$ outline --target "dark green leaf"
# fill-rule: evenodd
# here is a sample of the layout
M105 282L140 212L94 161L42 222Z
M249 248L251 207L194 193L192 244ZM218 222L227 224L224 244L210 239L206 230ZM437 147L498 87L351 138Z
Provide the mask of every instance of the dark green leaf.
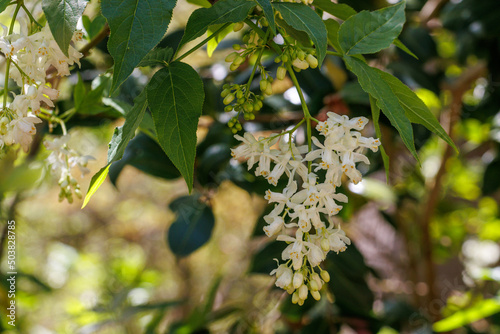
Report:
M437 119L428 108L425 104L410 88L403 84L400 80L388 73L381 71L379 71L380 76L390 87L393 93L398 99L400 104L404 109L406 115L411 122L423 125L432 132L436 134L444 140L458 152L458 150L450 137L442 127Z
M402 50L406 53L410 55L416 59L418 59L419 58L398 39L395 39L393 43L394 45Z
M200 7L209 8L212 6L211 3L207 0L187 0L187 2L192 4L200 6Z
M155 66L162 64L160 65L166 65L170 60L173 54L173 49L169 47L165 47L167 48L156 48L150 51L142 60L137 66L138 67Z
M377 52L390 46L401 32L405 21L405 0L396 5L384 8L373 12L363 11L347 19L341 26L339 30L339 42L345 54L349 55L373 53Z
M483 177L482 191L483 195L490 195L497 191L500 187L500 173L497 172L500 171L500 158L498 157L490 163L489 163L485 170Z
M68 52L70 43L76 28L77 23L81 16L87 4L88 0L42 0L42 7L54 38L62 52L68 57Z
M205 244L209 240L215 223L215 219L211 208L199 201L199 196L195 195L182 197L176 200L173 209L177 214L177 218L173 224L169 227L167 238L170 248L175 255L180 256L187 256Z
M77 83L74 88L74 100L76 112L80 114L90 115L94 115L108 111L111 109L103 105L102 100L103 94L106 87L107 83L104 81L92 90L88 91L85 86L79 73L78 76L79 79Z
M169 25L176 0L102 0L101 5L103 15L107 18L111 33L108 43L108 49L114 60L112 93L126 80L133 70L148 53L151 49L159 43L163 37Z
M288 24L287 22L278 17L276 17L276 21L277 25L286 31L284 32L297 41L301 44L306 47L312 47L311 42L308 36L305 32L297 30L289 25Z
M0 0L0 13L4 11L7 7L11 1L12 0Z
M187 23L184 35L179 46L180 47L205 33L210 25L226 23L235 23L243 21L247 17L250 12L256 5L255 1L247 0L220 0L211 7L198 9L192 13Z
M381 141L382 137L382 133L381 133L379 121L380 113L380 108L377 106L376 101L371 95L369 98L370 99L370 103L372 114L373 121L376 134L377 138ZM387 184L389 181L389 157L386 153L384 148L381 144L380 149L380 150L386 174L386 178Z
M195 70L185 63L175 62L160 70L153 77L147 87L147 97L149 106L151 110L160 145L186 180L190 192L193 184L194 163L196 150L196 133L198 120L201 115L204 98L203 83Z
M123 154L122 159L111 164L109 174L111 182L115 185L118 177L125 166L130 165L148 174L168 180L179 178L181 175L156 141L155 141L145 134L140 133L130 141Z
M353 8L348 5L344 4L339 4L335 3L330 0L314 0L313 4L315 7L320 9L342 20L346 20L357 13Z
M274 8L280 12L284 20L292 27L297 30L306 32L316 47L318 62L321 65L326 54L327 42L327 31L322 19L309 7L303 4L295 3L282 3L274 2L273 4Z
M377 105L389 119L391 123L398 131L405 145L413 155L418 162L419 160L414 145L413 132L410 121L405 114L406 112L398 97L394 93L390 85L381 78L385 72L369 66L361 60L355 57L345 56L344 60L348 68L357 76L362 88L377 100Z
M273 8L270 0L256 0L257 3L262 7L265 17L267 20L269 24L269 26L273 34L276 35L276 26L275 21L274 10Z
M129 142L135 135L136 130L141 123L147 106L146 92L145 90L135 99L133 108L127 113L124 125L123 126L115 128L113 136L109 144L108 155L107 160L108 164L121 159Z
M335 48L335 50L341 53L343 51L342 50L338 41L338 31L340 27L340 25L336 20L330 19L328 19L324 21L327 31L328 44Z

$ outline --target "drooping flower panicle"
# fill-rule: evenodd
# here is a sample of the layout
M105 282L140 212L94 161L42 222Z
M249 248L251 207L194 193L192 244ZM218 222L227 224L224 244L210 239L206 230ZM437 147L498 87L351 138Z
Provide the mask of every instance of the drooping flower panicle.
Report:
M359 131L363 129L369 120L364 117L350 118L329 112L327 120L318 124L316 128L324 138L323 142L317 137L311 137L317 149L309 151L307 146L296 146L291 139L283 134L267 138L255 139L251 133L245 133L243 137L237 135L234 137L243 143L231 151L234 159L246 159L249 170L256 165L255 174L266 178L270 184L275 186L284 174L288 180L287 185L282 192L266 191L265 199L274 204L274 209L263 218L268 225L263 228L268 238L277 235L277 240L288 244L282 253L282 260L286 262L279 265L270 275L276 275L276 285L292 294L292 302L302 305L310 292L314 299L318 300L322 297L319 292L324 283L329 281L330 277L328 273L319 267L330 251L338 253L344 251L351 242L339 225L335 226L333 220L342 208L341 204L349 201L346 195L336 192L336 188L340 186L344 175L356 184L361 181L362 175L356 167L357 162L370 163L362 151L367 148L377 152L380 143L378 139L363 137ZM323 180L316 173L321 170L327 171ZM322 221L322 215L329 218L328 226ZM307 163L311 163L313 170L308 169ZM279 141L278 149L272 148Z

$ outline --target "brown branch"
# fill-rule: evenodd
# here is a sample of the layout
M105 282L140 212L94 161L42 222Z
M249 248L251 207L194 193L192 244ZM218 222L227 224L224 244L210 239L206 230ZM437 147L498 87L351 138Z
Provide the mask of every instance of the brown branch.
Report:
M433 257L432 242L430 234L430 224L439 200L442 188L442 180L446 173L446 165L453 152L453 148L447 144L439 169L429 190L427 200L424 205L423 212L421 219L422 235L422 251L426 268L426 280L429 290L427 301L429 307L433 301L437 300L436 289L436 277L435 268L432 257ZM456 135L453 129L455 125L460 119L463 95L477 79L486 74L486 67L483 62L465 71L452 86L444 88L450 90L452 94L452 99L448 113L448 133L454 142ZM440 316L436 314L433 320L436 320Z
M85 56L83 57L88 56L89 52L92 48L96 46L109 35L110 32L109 25L106 23L99 33L87 44L78 51L84 55Z

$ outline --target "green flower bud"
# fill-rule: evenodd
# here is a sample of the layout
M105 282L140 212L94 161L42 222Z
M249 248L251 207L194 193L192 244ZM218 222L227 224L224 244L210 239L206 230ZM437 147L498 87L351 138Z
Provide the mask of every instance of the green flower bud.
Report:
M284 63L288 62L289 58L287 54L286 53L282 55L282 60Z
M286 72L287 72L285 67L284 66L280 66L277 71L276 79L277 78L279 80L283 80L285 78L286 74Z
M330 276L328 272L323 270L322 270L320 274L321 274L321 278L326 282L329 282L330 280Z
M229 95L231 91L228 89L224 89L221 93L221 97L224 98L228 95Z
M244 27L244 23L243 22L239 22L235 24L234 23L233 30L234 32L238 32L240 30Z
M269 84L267 80L263 79L260 82L260 88L262 92L265 92L267 88L267 87Z
M230 53L230 54L226 56L225 61L228 62L233 62L239 55L239 53L235 52L234 52Z
M234 59L233 64L240 65L246 60L246 58L238 54L238 56Z
M242 98L244 93L243 92L242 90L238 90L236 93L236 97L239 99L240 99Z
M273 89L271 84L268 84L265 91L265 94L269 96L273 94Z
M299 59L303 61L303 59L304 61L306 57L306 53L304 51L300 50L299 52L298 50L297 56Z
M309 284L311 291L316 291L320 288L319 287L316 281L312 280L309 283Z
M225 107L224 110L226 112L231 112L233 109L234 108L230 105L229 105Z
M308 62L307 62L303 60L298 59L300 58L296 58L292 63L293 66L302 70L304 70L308 68L309 66Z
M242 96L242 98L238 98L237 101L238 104L242 104L246 101L245 100Z
M230 66L230 70L232 71L236 71L234 70L238 69L239 65L232 63Z
M232 48L237 51L241 50L241 45L239 44L234 44L233 43Z
M274 61L276 63L280 63L281 61L281 57L279 56L275 58Z
M311 294L313 298L317 301L319 301L321 298L321 296L319 292L317 291L311 291Z
M223 103L227 105L231 103L234 99L235 98L234 94L230 94L228 95L224 98Z

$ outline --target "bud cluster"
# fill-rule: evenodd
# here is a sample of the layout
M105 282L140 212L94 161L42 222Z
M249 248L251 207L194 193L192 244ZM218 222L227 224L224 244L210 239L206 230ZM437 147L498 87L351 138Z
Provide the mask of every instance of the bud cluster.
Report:
M296 45L291 46L287 46L281 55L275 58L275 63L282 63L282 65L278 68L277 73L277 80L283 80L286 74L286 69L285 64L290 61L293 68L296 72L310 68L317 68L318 64L318 60L315 56L315 50L311 49L308 53Z
M318 301L321 297L319 291L325 282L330 280L329 274L318 267L330 251L343 252L351 242L338 223L335 227L336 216L343 207L336 202L348 202L347 196L336 192L336 188L341 185L341 180L344 175L357 184L361 179L361 174L356 167L356 163L361 161L369 165L369 160L361 153L366 147L376 152L380 143L378 139L363 137L360 132L368 121L365 117L360 117L352 119L329 112L327 121L318 123L316 128L325 139L321 141L315 137L311 137L317 149L309 151L307 146L296 146L291 139L282 134L267 138L255 139L251 133L245 133L243 137L236 135L236 139L240 140L243 144L232 150L232 156L237 159L246 159L249 170L256 164L255 174L266 178L270 184L275 186L283 175L288 179L286 188L281 192L266 191L265 199L275 204L275 208L263 218L267 224L263 229L268 237L277 235L277 240L288 243L282 254L283 263L270 273L277 276L276 285L292 295L292 302L302 305L309 294ZM326 216L329 221L328 227L323 221ZM326 173L316 174L319 170L326 170ZM272 148L278 143L278 149Z

